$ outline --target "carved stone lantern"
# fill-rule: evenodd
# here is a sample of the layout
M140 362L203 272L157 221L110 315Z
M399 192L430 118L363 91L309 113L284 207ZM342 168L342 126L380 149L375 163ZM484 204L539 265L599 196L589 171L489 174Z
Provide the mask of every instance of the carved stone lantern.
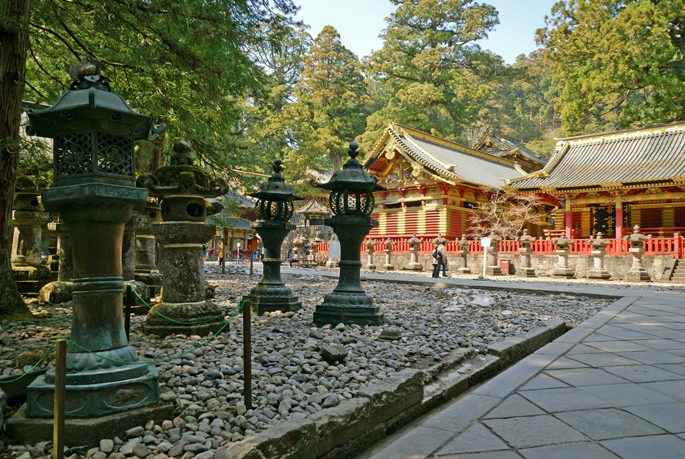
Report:
M44 110L29 110L29 134L53 139L53 187L42 190L42 202L47 210L58 213L70 232L73 249L73 315L70 338L66 362L66 417L94 418L110 413L117 413L159 403L158 376L154 366L140 363L134 348L128 344L123 317L122 240L125 224L136 210L142 210L147 200L147 191L135 187L133 144L135 140L148 138L150 131L157 133L163 131L154 126L152 116L134 112L120 95L110 92L107 80L100 75L99 64L84 61L78 69L76 80L54 105ZM54 370L50 370L44 376L40 376L28 387L27 417L53 417ZM121 413L117 421L122 429L128 423L126 413ZM96 428L98 421L83 423L81 429Z
M303 199L295 195L292 187L285 182L281 174L283 168L281 159L276 159L271 166L273 171L272 176L260 185L258 191L249 195L258 199L255 209L259 219L250 225L258 233L262 240L264 249L263 268L262 277L258 283L245 298L250 306L252 311L258 315L279 310L283 312L295 311L301 308L301 302L284 283L281 278L281 247L284 239L295 226L289 221L293 214L294 207L293 201ZM300 251L300 256L305 255Z
M406 240L406 242L410 244L410 260L408 264L404 268L404 270L415 271L422 271L423 267L418 260L418 253L420 244L424 241L420 237L419 239L415 233L412 238Z
M319 252L318 249L318 244L319 244L324 241L317 235L315 235L315 236L310 242L310 251L311 253L313 266L318 266L318 258L317 256Z
M58 303L64 303L72 300L73 256L72 243L68 227L58 219L55 221L48 223L48 229L57 235L58 279L47 284L41 288L39 295L39 301L43 302Z
M552 241L557 246L556 252L558 256L558 266L553 271L553 276L570 278L575 276L575 272L569 267L568 258L570 252L569 247L574 241L563 236Z
M588 244L593 248L591 252L593 256L593 269L588 271L588 278L604 279L608 279L612 276L605 268L604 261L604 257L606 254L606 247L610 245L611 241L602 238L602 233L598 231L596 239L590 240Z
M375 245L379 242L371 238L367 240L361 244L367 247L366 254L367 252L367 263L366 270L375 270L376 266L374 262L374 257L373 257L375 250Z
M298 254L298 259L303 262L305 260L303 259L304 253L304 247L306 242L304 238L300 235L298 235L293 241L294 248L294 252Z
M161 300L148 314L143 324L143 333L164 336L171 334L200 335L217 332L225 323L221 309L206 298L205 278L202 246L216 234L216 226L205 223L208 216L220 212L223 207L220 203L211 203L205 199L223 195L228 192L228 185L223 178L215 178L203 169L193 164L190 144L184 141L178 141L173 148L174 153L168 165L160 168L153 174L138 177L138 187L147 188L151 196L161 198L161 222L152 226L153 233L164 247L164 275ZM168 318L185 324L171 322Z
M382 244L387 248L383 251L386 253L385 259L385 263L383 267L384 270L389 271L396 269L392 263L392 256L393 248L396 244L389 236Z
M360 256L362 242L371 229L379 224L369 216L374 208L374 192L386 190L364 169L356 158L359 154L357 142L351 142L349 153L350 158L341 170L335 172L329 182L321 184L312 180L312 185L331 191L329 203L334 216L325 219L325 225L331 226L340 240L341 255L340 260L340 274L338 284L332 293L326 295L323 303L317 306L314 315L314 323L319 326L330 324L335 325L339 323L365 325L380 325L381 319L380 307L373 305L373 298L365 293L360 283Z
M153 231L154 225L162 222L161 215L161 210L158 199L150 197L144 210L139 216L139 221L136 230L135 252L134 256L135 260L135 267L134 271L135 279L147 285L150 291L150 295L154 297L160 294L163 283L163 277L158 268L156 258L156 239Z
M536 239L528 234L528 229L523 229L523 235L518 238L518 240L521 244L519 251L521 257L520 262L520 266L517 272L517 277L536 277L535 270L531 266L531 255L533 252L531 245Z
M642 258L645 251L644 247L644 243L652 238L651 234L646 236L640 233L640 227L636 224L632 234L624 236L623 239L631 244L629 251L633 256L633 263L628 273L626 273L625 279L629 281L633 281L637 282L642 281L650 281L651 279L649 274L642 265Z
M43 286L50 281L50 270L41 263L41 229L50 220L50 214L46 212L40 201L40 193L38 189L15 192L14 209L12 213L12 222L14 229L14 235L11 254L11 267L15 281L20 292L30 294L37 294Z
M496 242L501 241L501 237L493 233L492 233L487 237L491 240L491 244L487 251L486 275L502 275L501 266L500 268L498 258L499 248Z
M457 244L460 248L458 252L460 262L460 266L457 270L457 274L470 274L471 272L470 268L468 268L468 258L470 242L466 239L466 235L463 233L461 239L457 241Z

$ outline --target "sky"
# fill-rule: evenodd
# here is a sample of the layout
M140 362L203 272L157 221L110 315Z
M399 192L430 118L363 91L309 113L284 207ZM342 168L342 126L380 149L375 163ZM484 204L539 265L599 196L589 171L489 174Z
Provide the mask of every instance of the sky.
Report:
M301 8L295 18L311 26L310 33L315 38L325 25L332 25L340 34L342 44L354 52L361 58L382 47L382 41L378 36L387 24L384 19L395 10L388 0L293 0ZM489 49L503 57L507 64L513 64L518 55L527 54L536 49L534 36L536 29L544 26L544 16L549 14L552 6L557 0L485 0L482 2L491 4L498 10L500 23L487 39L477 42L484 49Z

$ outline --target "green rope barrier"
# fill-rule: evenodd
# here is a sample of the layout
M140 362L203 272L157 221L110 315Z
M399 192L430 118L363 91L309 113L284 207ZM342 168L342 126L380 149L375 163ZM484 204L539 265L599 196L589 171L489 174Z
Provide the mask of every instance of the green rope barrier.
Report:
M131 362L126 362L102 356L66 338L57 339L56 341L65 341L86 352L111 362L126 365L134 365L151 364L164 363L178 358L204 346L214 339L226 327L227 327L243 308L247 300L243 300L235 310L230 318L216 333L199 345L176 356L170 357L166 359L155 361ZM5 384L17 381L25 376L35 369L49 353L55 345L54 342L43 355L39 361L28 371L14 379L9 381L0 381L0 384Z
M207 323L214 321L221 318L225 317L225 314L220 315L203 321L193 322L182 322L168 317L164 315L157 311L146 303L145 301L131 285L130 287L131 289L144 305L151 311L167 320L177 324L184 325L195 325Z

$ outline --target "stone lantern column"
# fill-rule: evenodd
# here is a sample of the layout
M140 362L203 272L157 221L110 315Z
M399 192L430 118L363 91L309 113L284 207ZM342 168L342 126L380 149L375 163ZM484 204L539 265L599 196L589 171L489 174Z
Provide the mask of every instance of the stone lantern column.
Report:
M130 428L132 422L139 422L133 410L151 405L144 414L145 418L156 418L167 409L159 405L158 376L154 366L140 362L135 349L129 345L124 328L123 309L122 242L125 224L137 210L142 210L147 198L146 190L136 188L133 155L133 141L148 138L148 133L164 131L155 127L151 116L137 113L130 109L122 97L110 92L107 80L100 75L99 63L84 61L78 69L78 77L55 104L46 110L29 110L30 126L26 134L53 138L53 187L42 190L42 202L47 210L58 213L70 231L73 254L73 317L66 361L66 417L90 418L77 427L80 432L97 430L103 415L117 413L117 425L123 429ZM49 369L46 374L37 378L28 387L26 416L38 418L53 418L55 371Z
M604 260L606 253L606 247L611 244L611 241L602 238L602 233L598 231L597 236L594 240L591 239L589 243L594 249L590 252L593 256L593 269L588 271L588 277L598 279L609 279L611 276L609 272L605 269Z
M318 251L318 244L322 242L320 238L316 236L311 240L310 245L310 250L312 257L313 266L316 267L318 266L318 261L317 257Z
M164 246L164 275L161 300L147 315L143 324L143 333L164 336L171 334L199 335L204 336L210 333L215 333L226 324L221 309L206 298L205 277L202 246L216 234L216 227L206 223L207 216L221 212L222 206L216 202L208 206L205 198L220 196L228 192L228 184L221 178L214 178L201 168L194 165L190 153L190 145L183 140L175 144L171 164L158 169L155 174L138 177L138 187L147 187L151 195L161 198L161 223L153 224L153 233Z
M533 251L530 244L535 241L535 237L529 236L527 228L523 230L523 235L518 238L518 240L521 244L519 251L521 257L520 260L520 266L517 272L517 277L536 277L535 270L531 266L531 255Z
M134 214L125 226L122 244L122 273L125 286L131 286L137 293L141 297L143 301L149 304L151 295L148 286L142 282L135 280L135 256L136 234L137 229L145 223L139 214ZM144 308L143 311L147 309L142 303L138 297L134 295L136 303Z
M375 250L374 247L378 242L372 238L370 238L362 244L367 247L366 254L367 252L367 264L366 269L371 270L376 270L376 267L374 263L373 255Z
M502 238L492 233L488 236L491 240L491 244L487 251L487 256L486 275L503 275L499 264L498 256L499 250L497 243Z
M404 270L417 271L422 271L423 267L418 260L418 253L420 244L424 241L420 237L419 239L415 233L412 238L406 240L406 242L410 244L410 261L404 269Z
M294 208L293 201L303 199L295 195L291 186L285 182L281 174L283 168L281 159L276 159L272 165L273 174L268 181L261 184L258 191L249 195L258 199L255 209L259 219L251 225L257 232L262 239L264 247L263 272L260 281L245 298L250 306L253 313L261 315L265 312L271 312L279 310L283 312L295 311L301 308L301 302L284 283L281 278L281 262L280 249L284 239L296 226L288 222L292 216ZM305 242L298 237L301 248ZM301 257L305 256L302 250Z
M156 261L156 240L153 230L153 225L162 222L161 215L161 210L158 200L150 197L144 211L140 214L136 232L135 253L135 271L134 269L135 280L139 281L147 285L150 291L150 296L156 296L160 294L163 281L163 277L160 273Z
M362 242L371 229L379 224L369 216L374 208L373 192L385 190L362 167L356 157L359 153L357 142L350 142L350 158L341 170L335 172L328 183L323 184L312 181L312 185L331 191L329 200L334 216L326 219L324 223L332 228L340 239L341 256L339 281L333 292L325 296L322 304L317 305L314 314L314 322L318 327L328 324L335 325L339 323L365 325L380 325L381 321L380 307L373 305L373 298L365 293L361 285L360 276L361 263L360 259Z
M37 294L40 290L50 279L50 272L48 268L41 264L41 229L50 219L49 213L45 211L39 200L39 191L21 192L15 194L14 209L12 215L12 223L14 227L14 235L11 256L12 271L18 288L21 293L30 293Z
M304 246L306 241L299 235L293 240L293 244L295 247L294 251L295 250L298 255L300 262L304 262Z
M644 248L644 242L650 240L652 236L651 234L646 236L640 233L640 228L637 224L633 230L633 234L627 235L622 238L631 244L629 251L633 256L633 260L632 265L628 273L626 273L625 279L629 281L639 282L644 281L650 281L651 279L649 274L642 265L642 257L646 250Z
M64 223L59 220L48 223L48 229L57 234L57 239L58 273L58 277L57 281L48 283L40 289L39 302L60 303L64 303L72 300L73 258L72 242L68 228Z
M389 237L382 243L386 246L385 252L386 254L385 259L385 263L383 267L386 271L390 271L396 269L392 263L392 257L393 247L397 244Z
M469 255L468 247L470 246L470 242L466 239L466 235L463 233L461 239L456 244L461 248L458 250L459 262L460 267L457 269L457 273L462 274L469 274L472 272L468 267L468 253Z
M570 252L569 247L574 241L563 236L558 239L553 240L553 242L557 248L556 252L558 256L558 266L553 271L553 276L560 277L566 277L570 278L575 276L575 272L569 267L568 258Z

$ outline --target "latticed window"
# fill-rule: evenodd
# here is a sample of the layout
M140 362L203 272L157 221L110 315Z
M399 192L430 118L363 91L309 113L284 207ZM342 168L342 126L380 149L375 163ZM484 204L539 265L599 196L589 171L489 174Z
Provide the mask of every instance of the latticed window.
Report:
M54 171L55 179L72 175L76 175L93 172L90 158L92 147L92 137L89 131L84 133L71 134L64 136L55 138L54 148L55 164Z
M97 160L98 166L98 172L111 174L122 175L133 177L134 173L133 168L132 143L131 139L104 133L98 133L98 156Z

